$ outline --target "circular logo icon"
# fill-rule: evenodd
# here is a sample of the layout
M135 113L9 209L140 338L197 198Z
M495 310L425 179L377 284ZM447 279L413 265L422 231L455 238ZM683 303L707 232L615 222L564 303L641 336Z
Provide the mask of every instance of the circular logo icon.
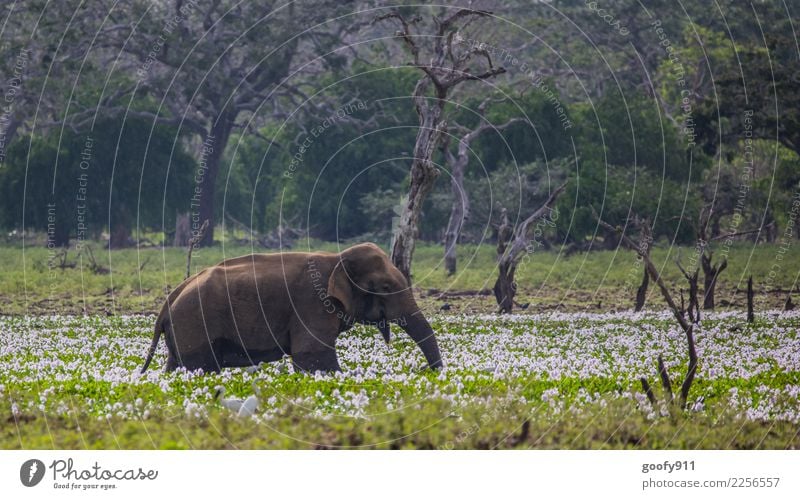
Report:
M45 466L43 462L37 459L30 459L22 464L20 471L20 479L23 485L27 487L33 487L39 484L43 478L45 473Z

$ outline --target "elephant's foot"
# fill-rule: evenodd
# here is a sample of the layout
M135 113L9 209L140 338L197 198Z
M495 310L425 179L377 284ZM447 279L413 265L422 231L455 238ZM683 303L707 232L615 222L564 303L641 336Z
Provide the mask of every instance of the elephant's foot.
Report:
M222 353L217 351L219 349L209 349L206 351L196 351L190 354L182 354L176 357L170 356L167 363L166 370L171 371L179 367L183 367L189 371L193 371L200 369L207 373L220 373L222 366Z
M317 352L299 353L292 354L292 360L296 371L300 372L313 373L317 371L328 372L341 370L335 350L331 349Z
M166 366L165 364L164 371L167 372L171 372L178 368L179 367L179 363L178 363L177 359L170 354L167 359Z

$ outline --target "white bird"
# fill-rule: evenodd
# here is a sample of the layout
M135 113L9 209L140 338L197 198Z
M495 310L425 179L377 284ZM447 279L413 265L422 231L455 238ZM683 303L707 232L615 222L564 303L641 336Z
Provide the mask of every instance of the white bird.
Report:
M225 392L225 388L221 386L216 388L215 396L214 398L219 401L222 406L234 412L238 413L242 406L244 402L240 399L234 398L223 398Z
M236 413L237 417L248 417L253 416L258 408L258 398L254 394L244 400L236 398L223 398L225 392L225 388L221 386L216 388L215 399L219 401L221 405L232 412Z
M254 415L258 407L258 399L255 395L251 395L242 403L238 411L237 416L240 417L249 417Z

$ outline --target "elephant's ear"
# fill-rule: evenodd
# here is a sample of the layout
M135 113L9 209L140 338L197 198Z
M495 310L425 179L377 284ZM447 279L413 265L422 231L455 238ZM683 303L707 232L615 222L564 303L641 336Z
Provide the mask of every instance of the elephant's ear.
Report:
M353 291L351 282L344 264L344 260L340 260L336 265L328 280L328 287L327 292L328 296L337 299L341 304L346 314L351 315L353 308Z

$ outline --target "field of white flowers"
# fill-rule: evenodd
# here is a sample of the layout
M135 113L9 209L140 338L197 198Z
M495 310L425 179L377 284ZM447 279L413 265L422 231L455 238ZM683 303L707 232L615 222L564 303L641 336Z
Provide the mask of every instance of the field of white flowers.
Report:
M152 336L153 316L49 316L0 318L0 410L6 411L5 446L26 446L21 436L27 423L38 422L48 426L112 424L128 421L145 425L149 421L184 428L228 421L254 431L277 428L288 415L310 421L347 421L361 426L390 415L404 418L403 428L392 430L393 439L438 427L480 407L484 415L448 440L450 446L473 426L508 417L517 421L536 420L561 423L586 413L594 418L608 406L622 405L644 421L656 422L668 416L666 408L654 409L642 394L638 379L643 375L657 386L656 357L662 353L673 381L681 380L686 367L686 338L667 313L650 313L438 316L431 319L447 366L439 372L426 371L420 351L399 330L391 347L384 344L377 330L361 327L341 335L337 347L344 371L333 375L296 375L288 359L251 369L228 369L219 374L180 371L166 375L160 368L167 356L163 343L149 372L137 374ZM722 419L767 425L800 425L800 315L796 312L769 312L758 314L755 324L747 324L742 313L725 312L707 315L696 335L699 369L689 400L689 414L711 421ZM226 398L257 396L258 408L244 420L224 407L215 394L224 387ZM293 440L309 441L319 437L306 435L301 425L280 430ZM417 424L407 415L433 407L435 416ZM79 447L91 444L83 440L73 444Z

